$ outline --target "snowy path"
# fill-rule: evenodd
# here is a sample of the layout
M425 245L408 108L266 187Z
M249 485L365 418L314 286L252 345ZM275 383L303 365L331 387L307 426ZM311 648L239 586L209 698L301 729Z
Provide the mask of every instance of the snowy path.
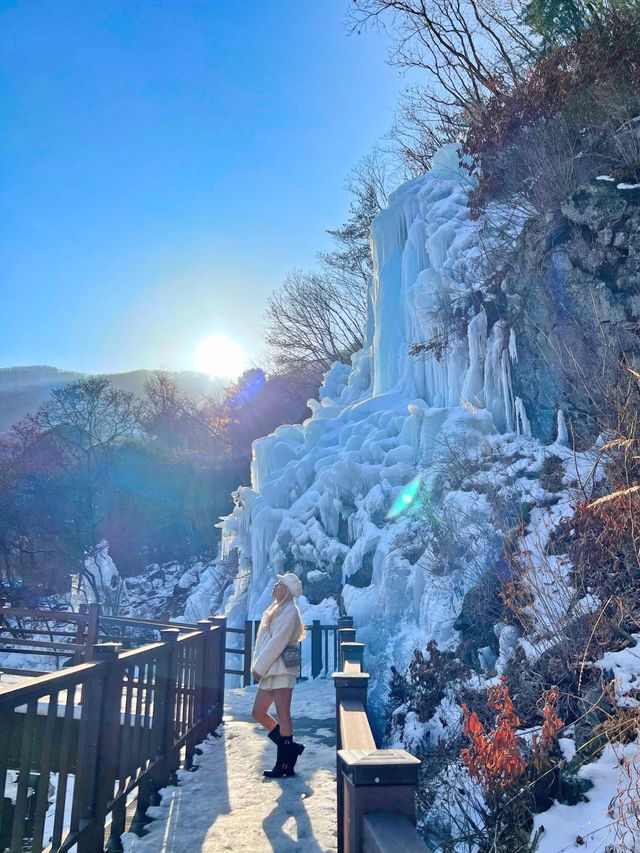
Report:
M260 853L294 851L301 853L323 853L336 850L335 755L335 692L331 678L299 683L294 690L292 707L295 739L306 744L306 750L298 761L295 778L266 780L261 772L275 763L276 750L266 733L250 716L256 687L227 689L222 736L210 738L201 745L204 754L196 756L197 772L179 771L180 786L163 789L161 805L148 811L155 820L148 825L148 835L141 839L130 833L123 836L125 853L179 853L183 851L211 853L221 851Z

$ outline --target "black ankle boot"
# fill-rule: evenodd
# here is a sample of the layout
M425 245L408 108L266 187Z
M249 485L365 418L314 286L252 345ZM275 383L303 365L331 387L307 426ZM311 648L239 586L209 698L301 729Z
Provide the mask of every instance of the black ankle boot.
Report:
M268 737L277 745L280 737L280 729L279 724L275 724L277 725L268 733Z
M297 760L304 750L306 745L292 741L291 748L291 767L293 772Z
M280 735L277 746L277 758L276 763L272 770L266 770L262 772L264 776L270 778L278 778L294 775L293 764L293 755L294 751L292 739L292 736L284 736Z

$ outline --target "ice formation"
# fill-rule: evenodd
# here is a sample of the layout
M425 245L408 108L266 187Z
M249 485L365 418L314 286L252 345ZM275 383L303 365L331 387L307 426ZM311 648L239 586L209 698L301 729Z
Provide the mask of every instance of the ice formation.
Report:
M70 602L73 610L78 610L80 604L86 604L100 601L106 614L117 614L121 597L126 590L126 585L109 553L109 546L107 541L103 539L97 545L93 553L87 555L84 562L84 573L72 576L71 595Z
M492 510L482 472L488 457L501 457L500 441L521 461L504 475L502 485L519 499L539 487L530 473L540 468L540 445L533 440L524 404L512 392L511 367L517 360L515 335L503 319L490 320L477 295L481 293L479 224L470 218L467 199L474 181L460 163L456 146L446 146L435 156L431 172L400 187L374 222L372 237L375 267L371 290L367 341L350 366L336 363L326 375L318 401L311 401L312 416L301 425L287 425L254 442L250 486L236 492L237 507L223 523L223 549L238 548L239 574L225 607L231 624L258 618L269 601L275 572L296 571L304 581L301 608L307 619L335 620L339 601L354 618L359 640L366 642L374 702L389 662L405 661L415 646L434 638L442 649L455 643L454 623L464 595L499 552L498 538L487 533ZM407 494L407 509L391 518L390 509L417 475L421 485L415 497ZM419 355L408 354L413 344L424 344Z

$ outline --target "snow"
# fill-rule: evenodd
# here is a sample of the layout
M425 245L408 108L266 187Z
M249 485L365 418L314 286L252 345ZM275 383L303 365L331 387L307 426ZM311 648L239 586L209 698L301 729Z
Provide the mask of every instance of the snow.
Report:
M640 707L640 702L628 694L632 691L640 690L640 648L637 644L640 640L640 634L633 634L634 646L624 648L614 652L607 652L602 658L593 664L603 670L611 671L615 680L615 691L617 704L626 707Z
M594 851L614 850L619 851L634 851L638 849L637 844L639 830L637 805L640 792L640 777L638 764L639 744L635 742L624 746L617 744L607 745L602 754L597 760L580 768L578 778L589 780L594 786L586 793L587 801L571 806L555 803L549 810L535 816L532 839L541 826L544 830L535 853L562 853L575 850Z
M208 618L220 601L227 575L218 560L207 564L199 563L184 574L178 583L181 588L189 590L189 594L184 606L184 611L176 621L185 621L189 623L195 623L202 619Z
M60 663L73 657L73 652L66 653L60 652L56 655L37 655L26 652L9 652L0 647L0 690L6 684L10 683L11 676L2 672L3 667L10 669L20 669L36 671L52 671L57 669ZM50 636L41 634L30 634L28 638L50 642Z
M264 779L261 771L274 765L276 750L263 728L250 717L256 687L227 690L223 726L217 730L221 737L209 737L200 747L204 753L195 760L196 772L178 771L179 786L163 788L161 805L148 809L148 814L156 819L147 826L148 834L141 839L129 832L122 837L126 853L172 853L179 850L241 853L268 850L276 852L323 853L337 849L336 825L335 736L335 690L331 679L318 679L296 684L293 692L292 713L295 739L307 745L296 766L296 776L283 779Z
M499 655L496 664L496 672L500 675L504 674L509 663L515 655L517 646L521 635L519 629L514 626L498 623L494 629L499 641Z
M45 815L43 831L43 838L46 843L51 840L54 828L57 790L59 777L59 773L51 773L49 777L48 794L47 798L49 805ZM66 782L65 805L62 826L67 829L70 825L71 815L73 805L73 798L75 782L74 774L68 774ZM6 778L3 796L15 804L18 787L18 772L8 771ZM28 789L28 796L32 796L35 789L29 784ZM75 845L69 849L73 853L78 849Z

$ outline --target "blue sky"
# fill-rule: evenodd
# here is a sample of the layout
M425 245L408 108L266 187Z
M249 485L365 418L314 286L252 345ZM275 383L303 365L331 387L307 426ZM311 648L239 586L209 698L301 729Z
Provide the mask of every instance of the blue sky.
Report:
M344 20L347 0L31 0L0 1L0 109L2 132L0 167L0 260L3 314L0 366L43 363L90 372L151 368L189 369L195 345L208 334L226 333L259 358L263 314L268 294L291 268L311 267L316 251L329 245L324 229L338 225L346 218L348 201L343 182L350 168L389 129L402 78L385 64L387 43L383 34L348 35Z

